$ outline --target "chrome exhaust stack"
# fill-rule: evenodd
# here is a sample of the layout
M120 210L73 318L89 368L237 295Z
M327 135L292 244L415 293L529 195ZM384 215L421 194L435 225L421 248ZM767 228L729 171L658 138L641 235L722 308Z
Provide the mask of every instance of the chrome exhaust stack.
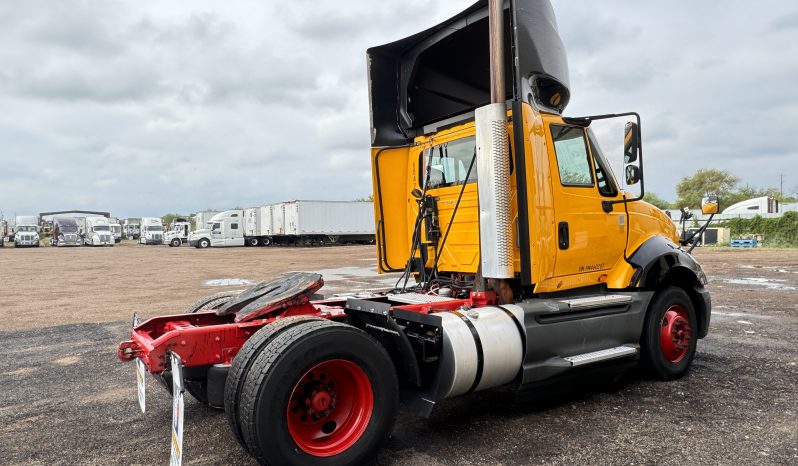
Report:
M475 109L479 209L481 273L483 277L502 279L514 277L510 189L509 144L507 127L504 54L503 33L503 0L489 0L490 80L491 104Z

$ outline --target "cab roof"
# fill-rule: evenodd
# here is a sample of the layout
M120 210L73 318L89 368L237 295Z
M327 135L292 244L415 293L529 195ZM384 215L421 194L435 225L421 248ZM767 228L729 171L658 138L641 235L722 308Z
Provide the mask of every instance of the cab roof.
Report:
M487 0L480 0L462 12L435 26L403 39L367 50L372 140L372 146L395 146L409 144L416 136L437 130L435 124L446 124L473 117L473 110L489 103L489 64ZM505 4L505 51L507 99L517 99L529 102L542 111L561 115L570 97L568 68L564 46L558 32L554 13L549 0L507 0Z

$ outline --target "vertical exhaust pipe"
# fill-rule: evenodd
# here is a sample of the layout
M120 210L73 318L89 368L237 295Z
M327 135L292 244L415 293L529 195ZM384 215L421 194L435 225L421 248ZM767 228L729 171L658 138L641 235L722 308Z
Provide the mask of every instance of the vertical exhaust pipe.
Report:
M507 128L504 51L504 16L503 0L488 0L489 16L490 86L491 104L475 109L476 128L480 238L481 273L484 278L504 279L514 277L512 233L510 200L509 142Z

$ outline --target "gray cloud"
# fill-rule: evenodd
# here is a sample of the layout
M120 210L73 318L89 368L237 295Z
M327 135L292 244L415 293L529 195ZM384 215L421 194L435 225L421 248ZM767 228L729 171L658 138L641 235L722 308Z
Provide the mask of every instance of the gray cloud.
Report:
M248 1L220 3L212 0L142 3L90 0L0 2L0 209L7 214L74 208L110 210L123 217L249 205L295 198L352 199L370 194L368 99L366 91L365 49L422 30L470 5L470 1L336 2L301 0L285 3ZM724 7L694 2L640 3L612 1L598 3L553 1L571 65L573 97L568 111L571 115L637 110L643 115L648 188L670 199L677 180L702 166L728 169L752 186L774 185L780 172L796 177L796 160L791 127L798 120L797 61L788 56L791 44L798 42L798 7L774 1L755 7L741 1L724 3ZM617 159L620 125L599 131L609 156Z

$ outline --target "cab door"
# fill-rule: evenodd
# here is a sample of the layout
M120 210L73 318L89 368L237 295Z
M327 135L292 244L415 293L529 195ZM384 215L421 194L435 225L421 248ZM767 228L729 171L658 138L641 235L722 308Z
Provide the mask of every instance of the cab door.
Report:
M214 247L225 246L224 232L223 231L221 222L214 222L211 226L211 230L210 234L211 238L211 246Z
M557 248L554 277L574 276L569 284L573 286L581 286L595 282L592 277L597 273L611 269L617 261L623 260L627 233L627 219L623 207L615 204L609 212L605 212L603 201L620 199L621 194L592 134L583 127L564 124L560 118L547 122L547 137L549 157L551 165ZM585 283L581 283L580 275L584 275Z
M244 246L243 228L242 227L241 221L237 219L232 219L234 220L225 223L227 230L225 241L225 246Z

